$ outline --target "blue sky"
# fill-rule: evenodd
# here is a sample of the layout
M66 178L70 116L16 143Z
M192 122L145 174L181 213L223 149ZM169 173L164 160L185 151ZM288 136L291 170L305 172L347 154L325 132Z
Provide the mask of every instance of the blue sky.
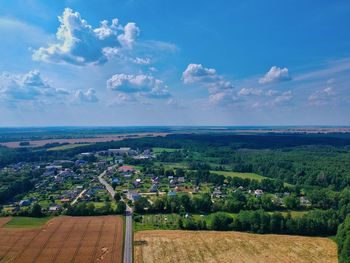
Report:
M350 1L269 1L229 1L95 0L48 0L42 1L24 0L0 1L0 126L91 125L350 125Z

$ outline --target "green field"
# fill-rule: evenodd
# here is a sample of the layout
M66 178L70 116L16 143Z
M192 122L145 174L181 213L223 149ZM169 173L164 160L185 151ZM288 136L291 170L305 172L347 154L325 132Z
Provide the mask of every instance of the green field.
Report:
M266 179L268 178L254 173L243 173L237 172L219 171L215 171L213 170L209 172L223 175L229 177L238 177L244 179L248 179L261 181L262 179Z
M59 146L53 147L46 150L48 151L60 151L65 150L72 149L76 148L91 145L86 143L84 144L67 144Z
M3 227L8 228L35 228L40 227L46 224L46 222L52 218L52 217L35 218L31 217L13 217L8 223L3 226Z

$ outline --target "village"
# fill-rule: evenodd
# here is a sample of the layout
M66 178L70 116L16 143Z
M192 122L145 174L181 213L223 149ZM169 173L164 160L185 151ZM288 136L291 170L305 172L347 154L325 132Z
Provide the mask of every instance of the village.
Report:
M94 152L82 152L70 160L54 160L49 163L17 163L3 168L1 172L12 173L19 173L25 170L29 170L38 176L34 176L32 181L34 188L24 195L17 198L0 207L2 215L25 215L35 202L39 204L45 214L58 215L65 212L68 207L74 207L81 203L91 203L96 207L101 207L107 203L121 200L113 200L105 188L98 180L98 175L105 171L105 179L113 188L118 195L125 198L130 206L142 198L152 205L160 197L172 197L185 194L192 197L198 195L209 194L213 203L218 203L238 191L248 197L254 197L254 200L262 199L276 207L287 207L292 208L303 207L308 208L311 204L307 197L301 196L296 200L287 200L291 193L287 191L283 192L268 193L261 189L238 185L232 187L225 179L222 183L198 182L191 175L194 171L189 171L184 168L172 168L168 166L166 170L163 164L157 160L157 154L150 149L140 150L127 147ZM294 206L285 202L297 202Z

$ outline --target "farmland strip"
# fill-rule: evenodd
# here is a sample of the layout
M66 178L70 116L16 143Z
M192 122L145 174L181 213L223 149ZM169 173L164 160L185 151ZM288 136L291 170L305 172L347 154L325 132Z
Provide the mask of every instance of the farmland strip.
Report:
M40 234L41 232L42 234L43 229L42 229L36 233L24 247L17 256L16 256L11 260L10 261L14 260L20 257L30 245L31 245L35 238L37 238ZM45 228L47 228L46 226Z
M98 246L99 248L99 243L101 238L102 232L102 230L105 224L105 220L103 220L103 222L100 227L99 232L98 238L97 239L95 243L94 252L93 251L91 262L95 262L97 252Z
M117 232L116 234L118 227L118 222L115 223L114 236L113 240L112 249L111 262L114 263L115 255L115 247L117 235Z
M37 255L34 257L32 262L35 263L38 258L41 254L42 252L46 247L49 242L49 241L52 237L59 229L61 226L63 222L63 220L60 220L60 222L54 231L52 231L52 232L49 236L44 244L44 245Z
M85 237L88 229L91 222L91 220L89 220L87 225L85 229L84 228L84 232L80 239L78 246L76 249L71 261L71 262L75 262L76 257Z
M65 241L66 240L69 238L73 231L72 231L77 223L77 220L75 220L70 229L70 231L68 231L65 237ZM52 262L56 262L58 256L61 252L63 248L64 244L65 243L62 243L59 249L56 253L54 257Z

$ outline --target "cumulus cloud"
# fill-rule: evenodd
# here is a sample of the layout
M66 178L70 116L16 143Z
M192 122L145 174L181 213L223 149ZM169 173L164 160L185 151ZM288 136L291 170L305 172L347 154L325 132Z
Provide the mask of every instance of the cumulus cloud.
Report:
M63 62L76 65L97 64L104 63L114 54L119 50L123 48L131 49L140 31L135 23L129 23L125 26L119 25L118 19L113 19L110 25L107 20L101 20L99 28L94 28L85 20L81 17L80 13L76 12L67 7L59 18L60 25L56 34L56 41L46 47L41 47L33 52L33 59L48 62L61 63Z
M213 82L218 81L218 77L216 73L216 70L212 68L206 68L204 67L200 64L189 64L186 69L183 73L182 75L182 79L185 84L196 83L200 83L198 82L205 83L209 83Z
M24 74L16 74L2 73L0 76L0 100L6 102L13 104L28 105L35 105L32 103L40 103L40 105L71 102L71 101L78 102L97 102L98 100L95 89L89 89L85 92L81 90L73 91L53 87L47 80L43 79L39 71L36 69Z
M280 82L289 81L291 80L291 76L290 78L288 70L287 68L281 68L274 66L265 74L265 76L259 79L259 83L264 84Z
M151 75L145 74L131 75L133 74L122 74L114 74L107 82L107 88L117 91L120 99L127 99L127 95L135 97L133 98L139 97L155 99L163 99L170 98L171 96L169 89L167 85L165 85L163 81L156 78Z
M40 72L36 70L32 70L25 74L13 75L15 74L3 73L0 77L0 98L10 102L29 101L46 100L50 98L61 98L69 95L69 91L61 89L57 89L51 86L47 81L42 79Z
M137 27L135 23L128 23L124 28L123 33L118 36L118 39L121 44L126 47L130 49L133 45L136 39L140 32L139 28Z
M189 64L184 72L183 71L182 78L184 84L198 84L202 86L207 88L209 93L209 102L216 104L229 104L234 102L238 99L235 93L235 88L232 82L227 80L222 76L218 74L215 69L211 68L207 68L200 64Z
M91 88L85 92L81 90L77 90L74 95L74 98L76 101L83 102L93 103L98 102L98 98L96 94L96 90L95 90Z

